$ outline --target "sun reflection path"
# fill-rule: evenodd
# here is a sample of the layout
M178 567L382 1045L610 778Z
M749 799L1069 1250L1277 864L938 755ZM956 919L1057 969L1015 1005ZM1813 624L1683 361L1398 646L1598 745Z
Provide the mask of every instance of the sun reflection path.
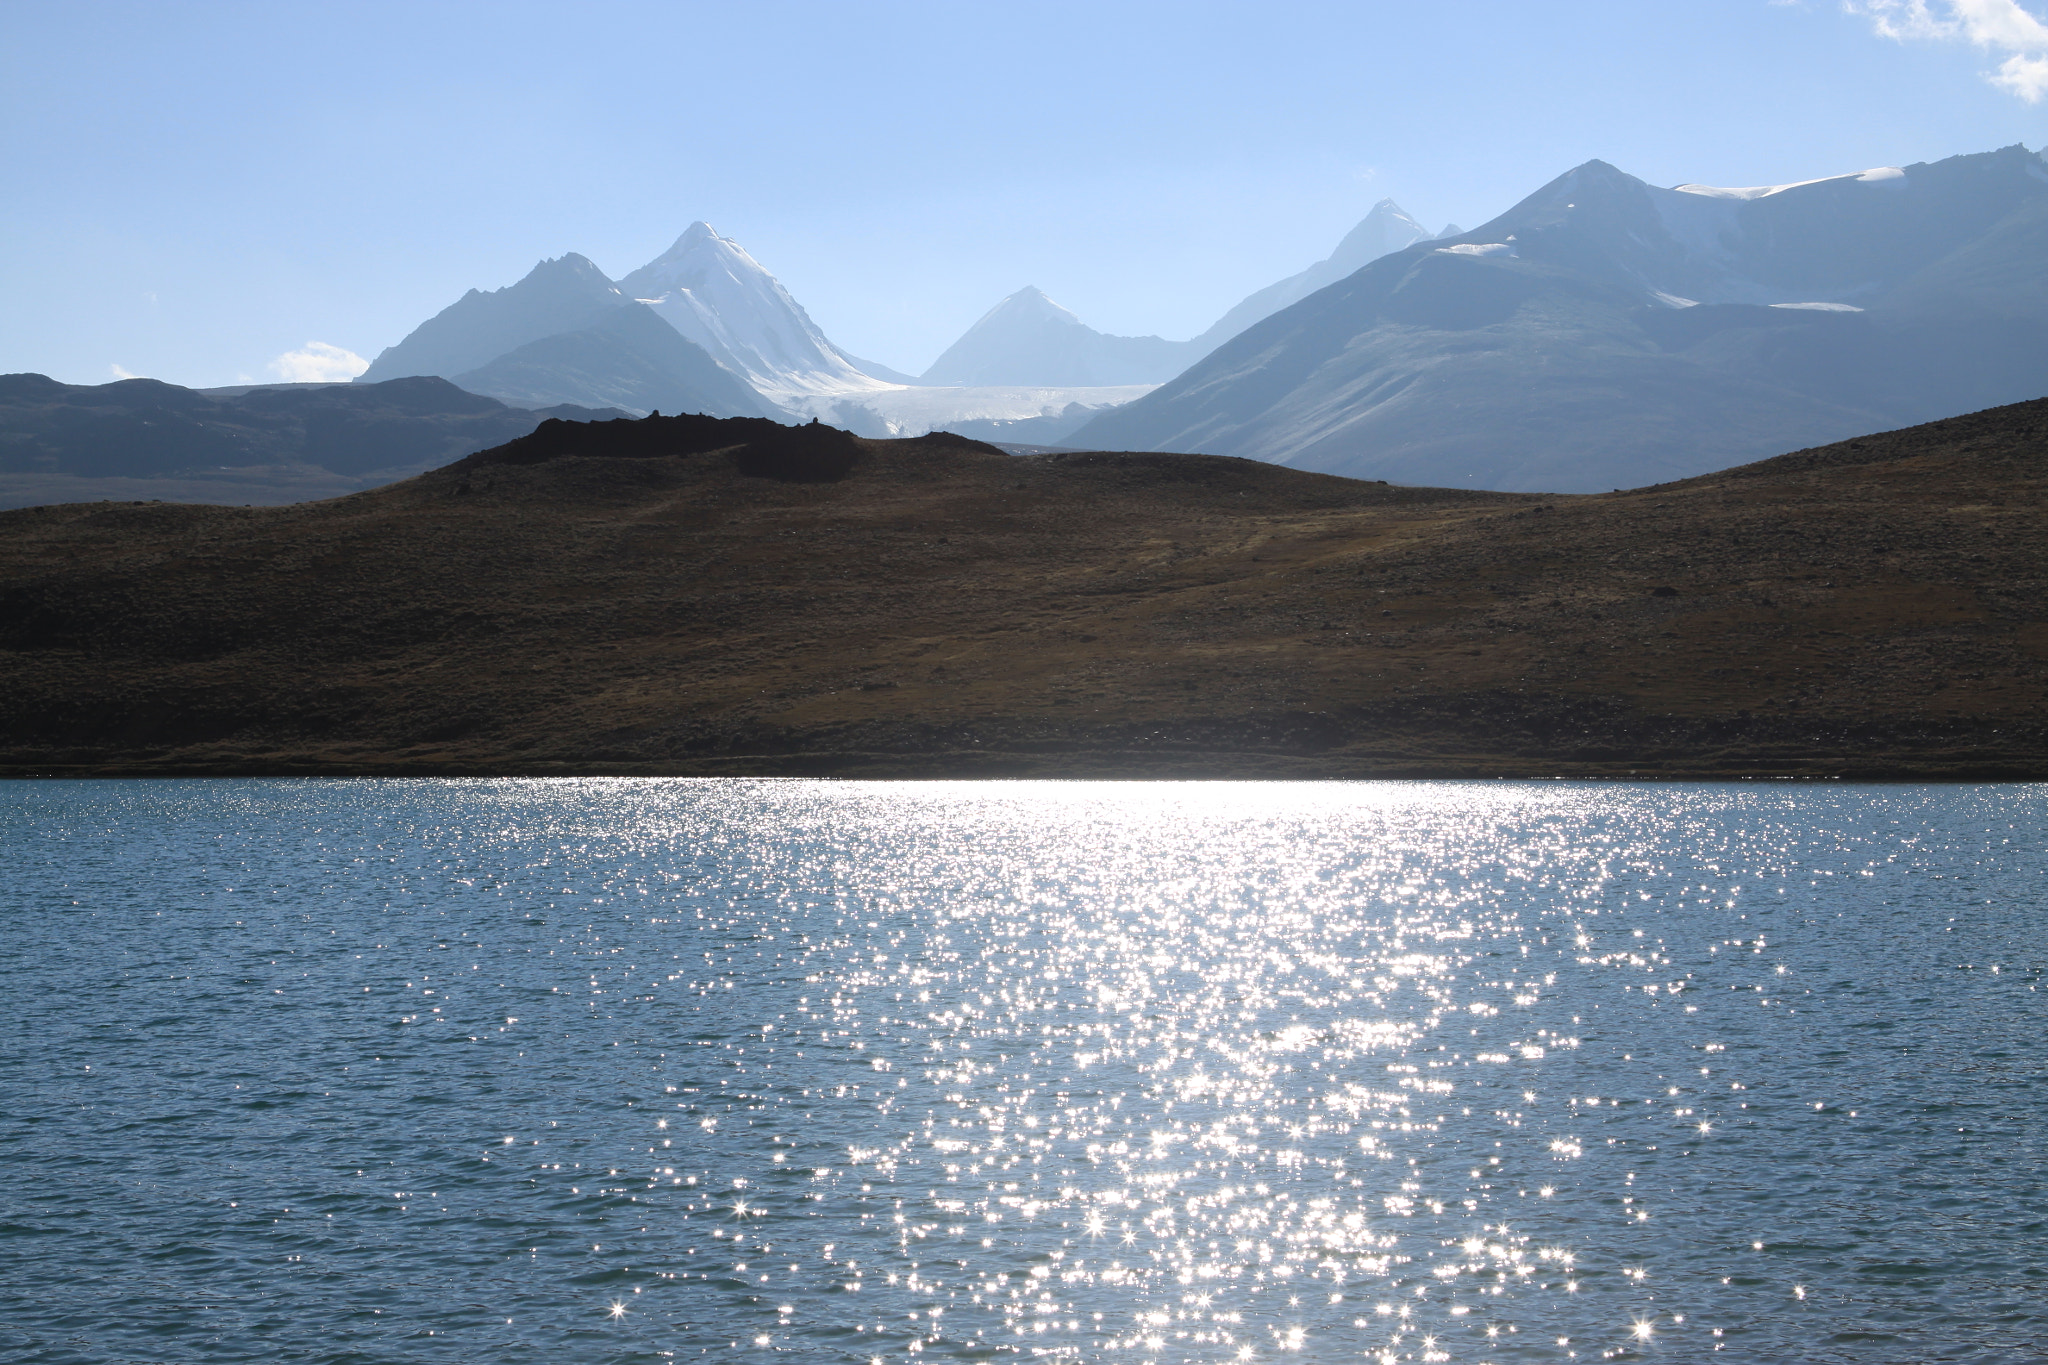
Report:
M1632 1100L1558 1094L1597 1002L1566 998L1599 968L1625 971L1624 991L1661 1010L1687 987L1663 940L1613 939L1601 915L1617 915L1609 850L1574 842L1578 829L1527 829L1532 797L1470 788L1349 789L1259 810L1231 787L1143 791L1051 786L992 800L986 788L836 790L791 813L798 826L843 820L851 807L913 837L884 860L856 840L790 873L794 889L771 922L751 911L722 925L797 940L777 961L804 988L755 1036L782 1061L733 1062L720 1119L741 1076L782 1075L774 1106L819 1105L844 1145L813 1156L807 1209L761 1204L762 1217L835 1217L841 1225L815 1263L847 1292L891 1292L905 1350L987 1348L1094 1358L1215 1360L1306 1349L1409 1361L1521 1343L1521 1319L1582 1323L1585 1290L1607 1299L1632 1284L1600 1251L1627 1244L1653 1211L1610 1167L1644 1140L1591 1135L1629 1105L1632 1119L1687 1092ZM1540 1199L1554 1213L1545 1236L1525 1231ZM1614 1343L1645 1335L1610 1307ZM1698 1099L1683 1108L1695 1140L1708 1122ZM1488 837L1506 815L1525 823L1509 837ZM803 828L790 846L816 850Z

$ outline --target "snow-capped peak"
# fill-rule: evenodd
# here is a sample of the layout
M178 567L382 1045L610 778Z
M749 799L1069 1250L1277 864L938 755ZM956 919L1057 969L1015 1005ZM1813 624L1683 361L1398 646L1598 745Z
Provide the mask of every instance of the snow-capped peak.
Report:
M619 282L625 295L645 302L685 337L698 344L772 400L805 394L896 387L863 373L823 334L783 285L738 243L717 233L707 222L693 222L668 250Z
M1080 326L1085 326L1076 314L1056 303L1035 286L1027 286L1002 300L985 314L974 326L978 328L1006 319L1056 322Z
M706 221L693 222L664 253L620 281L620 288L635 298L656 297L672 288L700 285L706 269L774 278L735 241L722 236Z

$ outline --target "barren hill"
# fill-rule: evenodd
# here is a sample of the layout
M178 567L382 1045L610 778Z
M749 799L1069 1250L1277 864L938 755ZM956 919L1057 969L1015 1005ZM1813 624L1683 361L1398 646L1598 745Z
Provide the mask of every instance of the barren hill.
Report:
M326 502L267 508L98 503L0 512L0 771L23 773L595 773L1100 776L1689 775L2048 776L2048 531L2048 399L1799 453L1679 484L1578 498L1393 487L1219 457L1103 453L1013 457L956 437L867 442L827 428L694 418L545 425L530 436L403 483Z

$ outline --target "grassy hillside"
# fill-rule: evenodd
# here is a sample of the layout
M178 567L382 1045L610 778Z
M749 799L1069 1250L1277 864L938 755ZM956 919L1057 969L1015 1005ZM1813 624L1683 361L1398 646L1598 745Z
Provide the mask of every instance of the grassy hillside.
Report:
M94 503L0 513L0 768L21 773L829 773L853 775L1723 775L2048 776L2047 400L1825 447L1678 484L1580 498L1390 487L1221 457L1105 454L1010 457L956 437L867 442L833 432L680 419L545 426L533 436L403 483L326 502L267 508Z

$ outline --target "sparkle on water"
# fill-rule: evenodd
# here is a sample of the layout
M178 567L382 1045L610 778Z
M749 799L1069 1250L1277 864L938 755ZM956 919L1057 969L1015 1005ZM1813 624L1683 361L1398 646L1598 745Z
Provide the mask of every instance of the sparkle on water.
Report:
M5 783L0 835L14 1017L1 1039L0 1357L27 1360L974 1361L2019 1360L2048 1336L2042 934L2048 798L2040 787L1625 786L1582 784L1155 784L561 780Z

